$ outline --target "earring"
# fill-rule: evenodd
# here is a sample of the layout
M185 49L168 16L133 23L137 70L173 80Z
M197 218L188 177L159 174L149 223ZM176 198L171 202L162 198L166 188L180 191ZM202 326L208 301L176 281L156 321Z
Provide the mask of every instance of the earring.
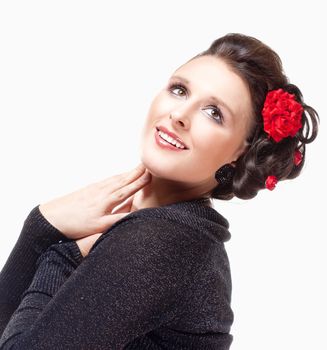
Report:
M224 186L228 184L232 181L235 171L235 167L230 164L225 164L215 172L215 178L219 183L219 187L222 186Z

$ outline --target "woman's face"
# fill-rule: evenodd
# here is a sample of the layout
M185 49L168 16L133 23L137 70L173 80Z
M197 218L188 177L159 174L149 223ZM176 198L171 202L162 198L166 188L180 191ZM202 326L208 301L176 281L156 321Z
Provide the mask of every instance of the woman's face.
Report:
M141 159L146 168L154 175L161 178L187 183L192 186L207 184L213 188L218 184L214 178L215 171L223 165L236 160L246 145L245 140L250 123L251 107L250 93L246 85L238 75L233 72L223 60L212 56L202 56L188 62L177 69L169 80L167 85L157 95L152 102L146 119L141 137ZM162 146L163 141L157 134L157 128L163 128L173 133L183 141L187 148L179 151Z

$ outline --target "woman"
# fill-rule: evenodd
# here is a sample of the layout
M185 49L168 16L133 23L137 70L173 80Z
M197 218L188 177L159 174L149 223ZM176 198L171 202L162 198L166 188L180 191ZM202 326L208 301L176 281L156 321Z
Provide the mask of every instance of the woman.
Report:
M278 181L294 178L299 175L304 164L305 146L317 137L319 117L315 110L304 103L300 90L289 82L283 71L279 56L267 46L255 38L239 34L229 34L214 41L209 49L192 58L174 72L167 85L152 101L141 137L141 164L130 172L114 176L34 208L25 221L21 234L0 275L1 319L1 349L229 349L232 340L231 279L228 258L223 244L230 238L228 221L213 208L212 199L253 198L260 189L274 189Z

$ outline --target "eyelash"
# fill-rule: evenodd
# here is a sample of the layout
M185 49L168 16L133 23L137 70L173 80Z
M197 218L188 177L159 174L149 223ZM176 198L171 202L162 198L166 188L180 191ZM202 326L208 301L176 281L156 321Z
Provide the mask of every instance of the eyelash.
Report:
M222 123L224 118L223 117L221 110L215 105L211 105L207 106L210 107L215 108L218 114L219 118L218 120L218 118L211 115L210 116L211 118L220 124ZM173 83L169 85L168 89L171 93L173 90L177 88L183 90L185 91L183 92L187 92L188 90L183 84L179 83Z

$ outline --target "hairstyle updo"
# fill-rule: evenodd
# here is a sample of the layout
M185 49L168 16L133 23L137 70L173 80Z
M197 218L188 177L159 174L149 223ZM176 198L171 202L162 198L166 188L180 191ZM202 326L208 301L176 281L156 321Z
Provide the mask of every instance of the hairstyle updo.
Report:
M298 87L291 83L284 73L281 60L276 52L256 38L242 34L230 33L215 40L208 49L198 54L192 59L206 55L212 55L224 60L234 72L240 76L249 88L252 104L252 124L247 137L248 146L235 163L234 174L229 183L222 186L217 185L210 194L210 198L229 200L235 196L241 199L250 199L256 196L259 190L264 189L267 176L272 175L276 176L279 180L292 179L298 176L303 168L305 157L305 145L313 141L317 137L319 117L314 109L304 103L302 94ZM289 136L276 143L264 130L262 110L268 91L280 88L295 96L295 100L302 105L303 111L301 119L302 125L294 137ZM302 162L296 166L293 159L296 149L303 154Z

